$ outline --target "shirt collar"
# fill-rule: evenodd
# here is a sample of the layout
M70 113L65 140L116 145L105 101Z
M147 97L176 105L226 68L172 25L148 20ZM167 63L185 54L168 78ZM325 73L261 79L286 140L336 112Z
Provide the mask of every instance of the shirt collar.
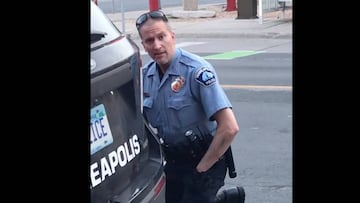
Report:
M179 59L181 55L181 50L180 48L176 48L174 56L171 62L171 64L169 68L168 73L170 75L179 75L180 73L179 69L178 71L179 66L178 65Z
M168 74L169 75L179 75L180 73L179 69L178 71L178 66L177 66L179 59L181 55L181 50L180 48L176 48L175 51L175 53L172 59L168 71L167 69L167 73L164 74L164 76ZM148 76L152 76L156 74L157 74L156 64L155 61L152 65L151 63L152 68L149 69L149 71Z

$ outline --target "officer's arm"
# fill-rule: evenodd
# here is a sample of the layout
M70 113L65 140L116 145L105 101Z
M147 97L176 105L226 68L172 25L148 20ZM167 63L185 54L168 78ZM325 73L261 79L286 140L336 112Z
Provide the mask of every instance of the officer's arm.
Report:
M225 108L215 113L214 117L217 123L217 128L216 133L207 151L199 163L196 168L198 172L204 172L213 166L226 151L230 145L238 131L239 131L239 127L235 118L233 111L229 108Z

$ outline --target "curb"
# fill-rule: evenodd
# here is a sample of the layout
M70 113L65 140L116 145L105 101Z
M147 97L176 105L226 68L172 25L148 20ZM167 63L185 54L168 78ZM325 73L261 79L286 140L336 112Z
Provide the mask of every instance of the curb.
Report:
M176 38L254 38L275 39L290 39L293 37L292 34L286 34L274 33L271 32L267 33L207 33L209 34L203 33L175 33ZM124 33L133 39L140 40L138 33Z
M239 20L227 17L206 21L193 22L192 18L185 18L184 21L169 22L177 38L254 38L277 39L291 39L293 36L292 19L264 19L262 24L256 19L243 19ZM133 39L140 39L134 25L136 17L144 11L137 11L135 12L131 12L125 13L125 24L122 24L122 17L121 13L117 13L107 14L110 19L121 32L124 25L125 33ZM180 10L177 8L168 8L166 12L170 14ZM211 18L202 18L206 20Z

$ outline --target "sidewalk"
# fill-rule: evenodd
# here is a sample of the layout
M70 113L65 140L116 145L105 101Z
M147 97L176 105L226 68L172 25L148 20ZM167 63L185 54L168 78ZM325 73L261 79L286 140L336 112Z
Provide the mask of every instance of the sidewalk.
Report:
M263 13L262 24L259 19L237 19L237 11L225 11L225 5L219 4L215 4L211 5L199 5L198 10L207 10L215 11L215 17L207 18L191 18L187 17L181 18L172 18L172 12L180 13L184 9L181 7L161 8L168 17L171 26L175 33L177 38L237 38L241 37L244 38L248 37L255 38L292 38L292 7L286 9L284 13L280 10L271 12ZM122 31L125 26L125 33L129 35L134 39L138 39L138 34L135 25L136 17L147 11L124 12L125 20L123 24L122 19L123 13L113 13L107 14L116 26Z

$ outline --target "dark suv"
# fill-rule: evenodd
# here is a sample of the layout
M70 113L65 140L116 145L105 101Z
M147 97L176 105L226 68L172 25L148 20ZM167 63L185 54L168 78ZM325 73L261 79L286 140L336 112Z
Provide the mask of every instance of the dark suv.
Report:
M138 46L129 38L120 32L92 0L90 4L91 24L91 56L90 60L91 78L90 147L91 160L90 165L90 186L92 203L123 203L128 202L165 203L165 176L163 171L164 161L159 141L153 132L144 120L142 114L141 60Z

